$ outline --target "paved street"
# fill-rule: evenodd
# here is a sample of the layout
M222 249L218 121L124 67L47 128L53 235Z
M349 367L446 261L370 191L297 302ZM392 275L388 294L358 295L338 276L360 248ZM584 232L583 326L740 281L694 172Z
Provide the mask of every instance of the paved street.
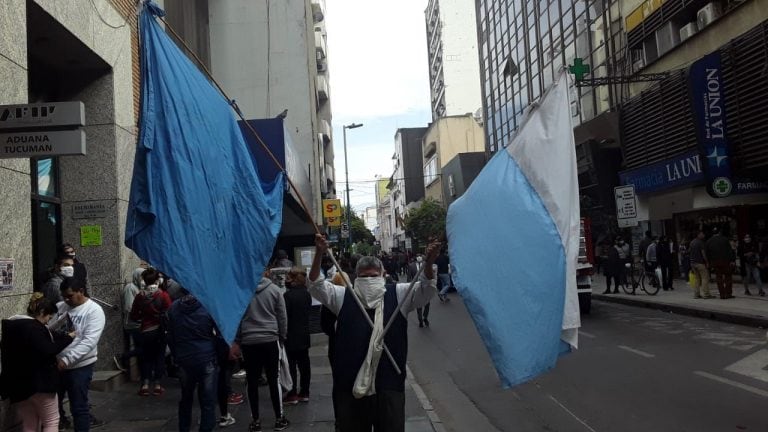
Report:
M490 360L458 294L451 294L451 303L432 302L431 328L418 329L415 314L411 317L409 365L448 431L598 431L692 431L768 431L768 418L765 407L768 402L768 352L764 330L616 304L593 302L592 314L583 318L579 350L563 359L555 370L529 383L511 390L501 390Z
M106 426L97 430L112 432L169 432L178 430L177 404L179 400L179 386L175 379L166 379L165 384L168 392L160 397L140 397L136 395L138 385L134 383L123 384L119 389L111 392L91 392L94 414L107 422ZM326 352L325 337L321 336L314 340L322 343L309 349L312 367L311 403L285 407L285 414L291 422L290 431L309 431L330 432L334 430L334 418L331 397L332 382ZM406 432L432 432L433 430L428 417L416 395L409 385L406 385ZM245 431L250 420L250 412L247 402L237 406L230 406L230 413L236 418L237 423L225 429L217 428L217 430ZM272 430L274 420L267 387L260 387L259 395L263 430L268 431ZM245 381L234 379L233 384L234 391L245 392ZM193 413L193 423L200 417L196 401Z

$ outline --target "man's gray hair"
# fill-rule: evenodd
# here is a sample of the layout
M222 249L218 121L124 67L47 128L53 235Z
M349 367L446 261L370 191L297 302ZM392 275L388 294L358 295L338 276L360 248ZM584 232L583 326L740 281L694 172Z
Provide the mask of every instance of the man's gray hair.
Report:
M382 275L384 274L384 268L382 262L377 258L373 256L362 256L357 262L355 272L356 270L356 274L359 274L361 270L366 269L375 268L379 269Z

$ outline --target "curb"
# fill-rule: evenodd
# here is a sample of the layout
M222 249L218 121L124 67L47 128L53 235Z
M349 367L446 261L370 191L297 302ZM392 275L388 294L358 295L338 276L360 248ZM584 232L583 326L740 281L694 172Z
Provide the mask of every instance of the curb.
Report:
M406 364L407 380L408 383L414 391L419 402L427 414L434 432L447 432L447 431L438 415L422 388L416 381L410 368Z
M652 309L679 314L735 324L763 328L768 328L768 317L741 313L708 309L699 309L689 306L657 302L636 298L617 297L606 295L592 293L592 299L610 303L614 303L635 306L641 306Z

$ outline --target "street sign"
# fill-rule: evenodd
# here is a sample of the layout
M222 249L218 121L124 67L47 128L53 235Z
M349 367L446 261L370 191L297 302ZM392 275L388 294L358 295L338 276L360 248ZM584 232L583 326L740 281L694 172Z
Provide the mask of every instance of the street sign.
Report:
M73 155L86 155L86 136L84 130L76 130L54 131L20 132L0 133L0 158L22 158Z
M342 229L341 232L341 238L344 239L349 238L349 234L350 234L349 230Z
M34 129L67 126L77 127L85 125L85 118L84 103L77 101L72 102L52 102L16 105L0 105L0 130L19 129Z
M328 226L332 226L333 227L337 226L341 226L341 217L328 217L326 218L327 224Z
M621 228L632 227L637 226L637 205L634 185L627 185L615 187L614 192L616 204L618 226Z
M344 231L349 231L349 226L346 222L341 224L341 229Z
M341 217L341 199L323 199L323 214L325 218L334 217Z

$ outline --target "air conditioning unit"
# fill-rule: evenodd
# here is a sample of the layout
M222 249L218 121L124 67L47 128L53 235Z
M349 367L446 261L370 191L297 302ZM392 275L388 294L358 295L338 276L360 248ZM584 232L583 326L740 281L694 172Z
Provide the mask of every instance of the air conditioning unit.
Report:
M322 62L318 62L317 64L317 68L318 72L326 72L328 68L326 63L324 61Z
M720 2L711 2L697 12L697 17L698 29L702 30L722 15L722 8Z
M680 43L680 29L671 21L666 23L656 31L656 43L658 55L661 56L672 49Z
M698 29L697 22L691 22L680 29L680 41L681 43L697 33Z

